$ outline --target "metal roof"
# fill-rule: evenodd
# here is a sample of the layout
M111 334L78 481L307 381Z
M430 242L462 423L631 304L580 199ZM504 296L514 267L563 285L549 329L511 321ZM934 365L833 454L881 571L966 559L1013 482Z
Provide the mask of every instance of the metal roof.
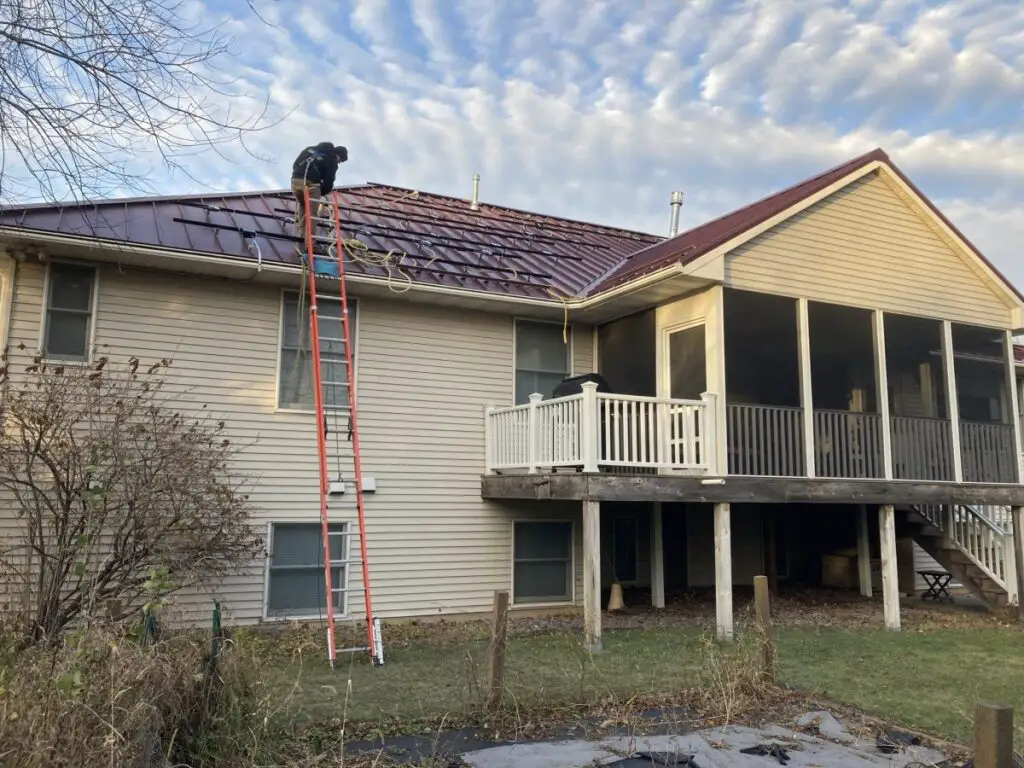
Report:
M391 280L466 289L505 296L545 299L591 296L676 263L687 264L873 162L885 163L1023 302L1024 298L906 177L879 148L799 183L669 239L648 234L484 204L473 210L468 200L373 183L341 187L344 235L362 241L372 253L391 254ZM118 243L298 265L290 224L295 202L286 190L225 195L120 199L64 205L28 205L0 210L0 227L80 237ZM356 262L346 266L346 273L388 278L389 269Z
M341 188L343 235L362 241L372 253L392 253L391 279L398 283L409 281L532 298L577 296L629 254L660 240L652 235L525 212L481 203L478 210L472 210L467 200L369 183ZM287 190L244 194L122 199L61 206L36 205L0 210L0 226L146 246L298 265L290 230L295 201ZM346 263L346 272L387 277L387 268Z

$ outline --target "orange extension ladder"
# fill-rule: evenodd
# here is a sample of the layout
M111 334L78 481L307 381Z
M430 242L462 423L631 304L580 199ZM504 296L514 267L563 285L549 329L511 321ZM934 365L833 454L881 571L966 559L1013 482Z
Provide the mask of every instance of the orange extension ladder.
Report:
M308 271L309 324L320 483L320 509L327 616L328 658L333 669L338 653L367 651L374 666L381 666L384 662L379 618L373 617L366 541L364 499L349 311L344 268L345 247L341 231L340 199L336 191L329 199L311 200L308 188L304 192L305 244ZM321 343L317 299L315 257L315 247L318 242L327 244L334 250L341 301L341 338L322 339L330 343L343 345L345 381L323 381L321 367ZM348 438L352 443L351 458L357 520L357 532L347 525L343 531L330 530L332 497L346 491L341 469L344 460L336 438L337 480L330 478L328 427L328 411L332 418L335 437L339 434L337 421L340 413L348 415ZM335 613L341 600L347 606L348 594L362 593L368 645L338 649L335 638ZM360 588L332 584L332 570L343 565L347 583L351 566L359 563L363 582ZM324 402L324 388L346 387L348 404L327 409ZM329 205L330 217L326 219L313 213L311 204L321 205ZM315 227L323 222L333 230L330 236L317 235ZM351 540L354 535L358 538L359 560L351 558ZM341 541L341 557L331 560L333 540Z

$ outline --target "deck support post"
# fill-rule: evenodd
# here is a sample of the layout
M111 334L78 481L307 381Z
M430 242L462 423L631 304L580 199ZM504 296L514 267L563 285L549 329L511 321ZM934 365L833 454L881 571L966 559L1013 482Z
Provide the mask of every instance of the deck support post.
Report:
M583 530L583 587L585 648L592 653L602 651L601 628L600 526L600 501L584 500L582 504Z
M665 607L664 564L663 549L663 511L661 502L653 502L651 510L651 593L652 606L659 609Z
M881 424L883 471L883 477L888 480L893 479L893 458L888 379L886 350L884 312L877 310L873 314L873 341L875 357L875 378L877 397L877 409L880 416Z
M885 629L891 631L900 631L901 623L898 584L897 553L896 546L894 505L889 504L879 506L879 522L882 580L882 588L884 607L884 619Z
M1024 622L1024 507L1014 505L1011 509L1013 544L1016 584L1018 617Z
M714 509L715 576L716 592L716 628L718 641L729 641L733 640L733 600L731 546L731 507L729 503L715 503Z
M1017 482L1024 483L1024 461L1022 461L1022 444L1021 419L1018 414L1019 393L1017 388L1016 363L1014 350L1013 331L1006 331L1004 337L1004 346L1008 407L1008 417L1013 425L1014 439L1013 443Z
M870 544L868 528L868 518L867 505L861 505L857 506L857 554L860 594L865 597L872 598L873 590L870 554Z

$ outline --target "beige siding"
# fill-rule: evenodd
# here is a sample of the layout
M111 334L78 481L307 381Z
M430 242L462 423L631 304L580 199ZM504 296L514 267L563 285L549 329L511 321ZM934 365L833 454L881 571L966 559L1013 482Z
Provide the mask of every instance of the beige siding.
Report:
M726 284L738 288L1004 328L1013 326L1005 299L962 257L953 251L885 181L872 173L730 253L726 258Z
M511 586L511 522L515 517L560 514L576 521L576 565L580 572L578 504L563 509L503 506L480 499L480 476L483 469L483 409L488 404L506 404L512 399L512 323L510 317L413 304L404 300L359 299L357 315L357 386L364 473L376 478L377 492L366 497L367 528L375 614L385 617L472 613L490 609L494 590ZM318 521L319 510L313 414L275 410L281 292L274 288L104 266L101 270L95 340L102 353L117 358L135 354L144 361L172 357L171 381L186 403L224 417L234 442L245 446L239 466L255 483L252 498L261 528L271 521ZM17 282L10 339L36 349L44 271L39 265L25 264ZM257 622L263 615L264 565L256 562L250 570L215 587L232 621ZM590 330L577 330L576 361L587 368L591 354ZM336 520L355 520L354 504L350 495L332 508ZM210 605L205 595L191 602L205 612ZM362 597L354 596L352 614L361 614ZM342 471L350 478L350 463Z
M573 326L572 369L571 374L578 374L594 372L594 336L592 327L583 325Z

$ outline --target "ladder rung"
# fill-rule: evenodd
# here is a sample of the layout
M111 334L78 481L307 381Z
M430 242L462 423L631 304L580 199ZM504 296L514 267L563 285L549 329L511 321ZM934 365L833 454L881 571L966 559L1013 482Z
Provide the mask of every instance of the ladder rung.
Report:
M322 335L318 338L322 342L324 341L341 343L344 344L346 339L342 338L322 336Z
M358 531L352 530L354 531L328 531L328 536L336 536L341 537L354 535L358 535Z
M332 594L340 594L352 592L362 592L366 590L362 587L358 588L332 588Z
M338 386L347 386L349 385L347 381L339 381L330 380L326 381L321 381L321 385ZM338 406L338 408L345 407L343 408L348 408L348 406Z
M335 649L335 653L365 652L370 650L368 646L355 646L357 647L337 648Z

